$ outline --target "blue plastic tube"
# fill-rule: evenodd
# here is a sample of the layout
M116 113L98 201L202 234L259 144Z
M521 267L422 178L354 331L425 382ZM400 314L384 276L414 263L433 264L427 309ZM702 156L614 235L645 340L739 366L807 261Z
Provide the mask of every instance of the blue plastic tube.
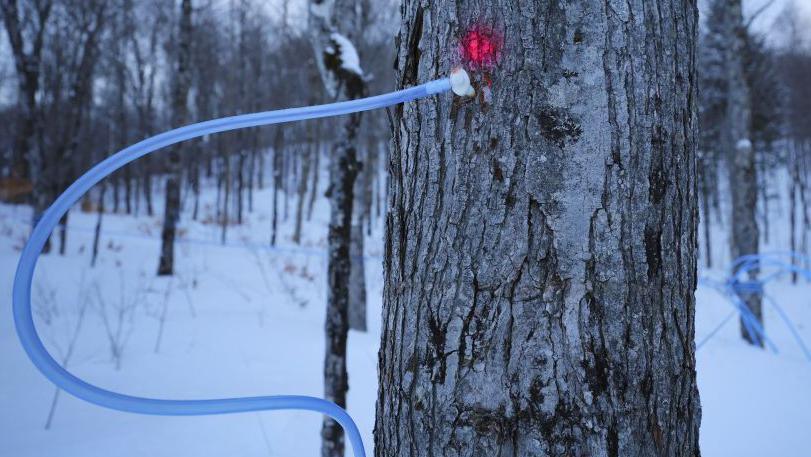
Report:
M114 154L93 167L67 188L44 213L35 226L21 254L13 286L13 316L19 339L28 356L41 373L62 390L77 397L100 406L132 413L179 416L221 414L268 410L306 410L325 414L338 422L346 432L356 457L365 457L365 451L358 428L347 412L332 402L320 398L304 396L273 396L195 400L170 400L135 397L106 390L90 384L69 373L49 354L35 328L31 306L32 280L37 261L48 238L62 216L89 190L100 181L126 164L161 148L204 135L244 128L335 116L381 108L441 93L451 89L450 79L443 78L410 88L381 95L337 103L264 112L228 117L184 126L146 139Z

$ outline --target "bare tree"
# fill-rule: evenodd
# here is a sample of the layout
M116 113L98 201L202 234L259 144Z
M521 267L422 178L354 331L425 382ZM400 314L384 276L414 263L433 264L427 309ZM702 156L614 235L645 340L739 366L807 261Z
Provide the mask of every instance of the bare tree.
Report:
M756 215L758 182L752 133L752 109L749 84L746 77L744 60L747 30L743 15L741 0L715 0L710 6L708 22L719 42L719 56L722 62L721 72L724 82L722 96L724 100L721 129L719 137L720 149L728 165L729 191L731 198L730 237L730 253L733 260L743 255L757 254L759 246L759 232ZM762 323L761 297L757 292L744 291L743 298L753 315ZM741 332L744 339L753 344L763 345L760 340L747 332L742 319ZM750 280L756 280L758 269L751 269L749 273Z
M350 236L350 270L348 300L348 328L363 332L367 331L367 300L365 276L364 253L364 233L363 218L359 218L352 224Z
M173 75L172 98L172 125L177 126L183 126L188 120L188 114L187 101L191 77L190 73L192 22L192 0L182 0L176 51L177 65ZM172 275L174 270L174 248L177 224L180 214L180 195L181 163L180 158L181 146L175 146L168 152L168 175L166 181L166 190L164 220L161 238L162 242L158 271L158 275Z
M132 55L132 66L128 73L130 82L131 103L134 107L136 122L136 135L141 138L154 134L155 127L154 120L157 116L155 104L159 63L159 42L163 37L162 33L168 21L167 15L161 3L154 2L141 5L139 10L134 8L127 11L128 23L149 24L148 27L132 27L126 28L130 33L128 38ZM148 156L140 159L136 165L140 173L140 177L136 183L136 198L135 202L136 214L140 199L140 195L143 194L147 215L153 216L152 191L152 159Z
M68 368L75 354L76 346L81 335L89 301L88 293L83 276L78 285L78 293L75 302L71 303L72 309L66 309L61 299L57 299L57 292L55 288L47 283L39 283L36 287L36 301L34 305L34 312L42 324L44 336L57 353L59 362L63 368ZM58 387L55 387L44 427L47 431L51 428L62 390Z
M361 118L359 112L346 117L340 137L333 146L330 168L330 181L327 193L330 203L330 220L328 238L327 308L325 329L327 344L324 363L325 397L342 407L346 405L346 393L348 389L348 377L346 365L346 349L348 328L349 284L351 270L350 247L354 192L353 188L358 169L357 148L357 137ZM362 17L362 3L358 0L310 0L309 5L309 25L311 41L325 91L332 98L354 99L364 95L365 83L354 43ZM343 457L345 444L342 428L333 420L325 417L322 432L322 457Z
M51 196L54 197L64 191L77 173L70 166L71 162L77 155L82 137L83 130L89 118L95 80L94 76L100 53L100 41L104 32L108 15L108 2L104 0L68 2L65 6L66 14L72 19L74 30L73 35L79 37L77 63L72 71L66 72L64 66L58 70L70 76L62 121L64 125L60 134L53 143L53 151L48 151L50 166L43 167L50 173L49 179L52 187ZM64 255L66 247L66 229L69 212L65 214L60 221L60 254Z
M144 286L142 281L136 282L127 281L120 269L119 271L118 290L113 292L109 295L102 290L102 285L96 282L93 286L95 294L95 301L96 309L102 321L110 351L110 356L116 370L120 370L123 362L123 356L131 334L134 329L135 315L139 305L143 302L146 290L151 286ZM128 282L135 285L129 288L127 286Z
M698 22L695 2L688 0L531 1L519 5L503 0L460 3L443 0L430 3L405 0L398 44L398 82L403 88L445 75L461 60L469 65L478 97L461 101L444 95L393 109L394 140L389 165L391 180L384 261L385 281L375 437L375 456L692 456L697 455L700 412L695 366L694 326L697 238L696 161L697 126L695 57ZM494 68L477 66L482 47L468 48L468 58L454 53L456 36L505 49Z
M43 66L42 55L54 5L53 0L35 0L24 2L22 8L17 0L2 0L0 6L13 57L18 83L17 101L19 112L18 118L20 125L15 134L14 149L12 164L20 177L30 178L33 188L34 212L33 216L36 223L47 204L47 184L41 173L44 164L41 150L37 147L36 136L44 128L40 116L41 112L37 97L39 93L41 76ZM49 242L43 251L48 252L50 246Z

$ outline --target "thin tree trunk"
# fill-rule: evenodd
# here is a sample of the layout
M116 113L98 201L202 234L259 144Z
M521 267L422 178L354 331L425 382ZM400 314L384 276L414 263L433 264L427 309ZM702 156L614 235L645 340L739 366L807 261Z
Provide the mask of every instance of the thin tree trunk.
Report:
M340 136L333 148L330 163L330 180L327 193L330 204L330 220L328 238L328 284L326 322L325 328L327 341L324 365L324 397L345 408L348 385L346 350L348 331L349 284L351 268L350 250L354 199L354 186L358 171L357 146L361 117L360 112L344 117ZM333 3L322 4L321 0L310 0L309 6L311 10L318 9L320 14L309 14L310 39L326 94L333 98L354 99L363 96L365 85L363 75L347 70L340 62L344 51L339 52L340 45L335 39L335 33L344 33L343 38L351 41L362 33L363 2L359 0L338 0ZM325 417L321 432L322 440L321 457L343 457L345 444L343 430L334 420Z
M802 235L801 248L801 252L806 259L808 255L808 238L809 216L809 211L806 193L806 187L807 171L806 160L807 154L802 145L801 147L800 163L798 173L798 178L799 200L802 213L802 227L800 231ZM802 267L808 268L808 261L804 259Z
M384 182L383 177L383 170L381 170L387 163L387 155L388 145L379 143L375 149L375 154L384 154L383 158L379 158L374 171L375 183L375 220L379 220L382 215L382 203L384 199L383 194L383 189L385 186L381 184Z
M751 142L751 111L749 90L744 71L743 53L745 49L744 36L744 23L741 0L723 0L725 9L724 28L725 55L727 84L727 105L724 141L729 167L729 187L732 205L730 225L730 252L732 261L744 255L756 255L759 251L759 231L757 221L757 175L754 149ZM741 291L739 294L755 318L762 324L762 314L761 293L753 291ZM750 335L741 316L740 329L743 338L751 344L762 346L764 342L756 335ZM758 268L750 269L747 275L750 281L757 280Z
M244 199L245 191L245 179L244 172L246 160L246 154L243 148L243 142L241 139L239 142L240 151L238 155L237 172L237 190L236 194L237 212L237 224L242 224L243 222Z
M357 129L360 123L360 114L351 114L344 127L343 140L336 144L330 163L330 221L328 231L327 305L325 324L326 344L324 367L324 397L342 407L346 408L346 396L348 389L348 380L346 354L348 329L349 287L351 267L350 250L350 242L354 193L353 188L357 172L356 150L354 146ZM322 440L321 457L343 457L345 444L342 428L332 419L325 417L321 432Z
M239 153L239 159L237 165L237 224L242 224L244 214L245 206L245 167L247 156L245 151L243 148ZM239 147L243 147L242 143Z
M143 189L147 212L147 215L151 217L154 215L152 195L152 188L151 163L148 157L144 157L144 162Z
M59 254L63 256L66 254L67 232L67 226L70 212L68 211L60 218L59 223L59 239L60 241Z
M372 232L374 185L377 166L377 155L379 150L376 138L368 138L362 177L362 184L361 196L363 204L362 217L364 220L367 235L371 236Z
M280 181L280 189L282 190L283 206L283 221L287 221L289 217L289 191L288 193L289 185L289 179L292 175L291 171L292 159L291 155L295 153L295 146L291 144L291 147L284 148L284 151L281 157L282 159L282 173Z
M30 36L26 36L24 18L17 0L1 0L0 11L7 35L17 76L19 119L19 124L14 141L13 167L18 176L28 178L32 186L32 226L36 224L47 206L48 198L47 183L43 176L44 160L41 141L37 141L37 137L44 128L40 107L37 102L43 58L42 53L48 29L50 25L54 2L50 0L45 0L37 3L34 16L37 20ZM50 237L43 249L43 254L50 251Z
M791 151L789 155L789 171L790 175L789 196L789 212L790 250L792 253L797 252L797 244L796 240L797 234L796 221L797 207L796 203L798 174L798 168L796 153L795 149L789 145ZM791 278L792 284L796 284L797 280L797 272L792 270ZM792 256L791 261L792 265L797 265L797 259Z
M278 196L281 185L282 171L282 157L284 146L284 139L283 130L279 128L276 131L273 143L273 157L272 164L273 166L272 193L271 235L270 240L271 247L276 245L278 225Z
M702 223L704 238L704 245L705 265L707 269L712 268L712 256L711 233L710 201L710 188L708 184L707 167L702 167L703 169L699 174L699 179L701 183L701 189L700 196L702 208L701 211Z
M258 142L257 133L253 132L251 136L251 148L247 183L248 197L248 210L251 214L254 209L254 181L256 173L257 158L258 152Z
M174 269L174 247L176 235L176 229L180 214L181 146L174 146L169 150L168 155L164 219L161 237L162 243L158 271L158 276L173 275ZM174 77L172 100L172 125L178 127L186 124L188 115L187 100L191 79L190 68L192 21L192 0L182 0L181 5L177 59L177 67Z
M363 332L367 331L367 324L366 311L367 307L364 257L364 225L370 218L370 199L371 195L370 182L370 162L369 158L372 154L367 150L366 159L360 167L358 179L354 183L356 204L354 210L350 241L350 247L351 265L349 281L349 329Z
M98 256L101 232L102 223L104 211L105 195L107 187L103 181L100 185L101 187L98 198L97 219L94 234L91 261L91 267L95 266Z
M298 180L297 201L294 230L292 240L295 244L300 244L303 220L304 206L307 190L313 152L313 148L308 144L301 149L307 152L307 156L301 161L301 172Z
M313 169L310 196L308 204L307 217L307 221L311 220L315 204L319 190L320 162L322 143L317 138L313 147ZM319 128L317 132L320 138L321 129Z
M113 197L112 195L113 204L112 213L118 213L119 209L120 191L119 191L121 183L120 182L121 180L120 173L115 173L110 177L111 183L113 190Z
M189 180L190 178L194 199L192 213L192 220L198 220L200 202L201 188L201 182L200 184L201 174L200 170L201 166L198 161L192 160L190 163L190 171ZM202 155L202 149L200 141L195 141L193 146L196 154Z
M67 349L64 356L61 361L61 366L66 369L67 369L75 350L81 331L87 308L87 301L83 300L79 306L79 310L74 327L69 340ZM45 430L49 430L53 422L61 391L60 387L56 387L54 393L44 428ZM80 301L83 297L79 297Z
M448 38L465 35L464 24L497 23L505 43L499 66L491 72L471 72L479 93L491 80L490 96L463 101L446 94L395 108L389 176L391 180L384 261L385 275L375 438L376 457L481 456L698 456L700 411L695 368L694 322L697 255L697 201L695 151L697 136L695 52L698 24L696 3L689 0L532 1L517 6L509 0L476 0L461 7L452 0L425 2L404 0L397 62L400 87L406 87L446 75L456 62L448 55Z
M764 243L768 244L770 236L769 213L769 194L768 196L769 188L767 178L768 178L766 166L761 160L760 169L758 173L761 182L757 184L757 189L760 198L761 204L763 232Z
M351 228L351 233L350 250L351 264L349 282L349 298L348 321L349 329L365 332L367 331L367 299L365 278L364 251L364 233L363 222L362 219L356 221Z
M138 217L140 212L141 192L141 188L142 176L139 176L135 179L133 192L134 194L134 216ZM143 176L144 170L143 165L139 169L139 174ZM143 158L140 160L144 160Z
M222 167L223 181L223 187L224 191L222 199L223 203L223 207L221 217L221 243L225 244L227 236L227 230L230 217L230 207L231 189L232 185L231 180L231 157L227 153L223 153L223 160L224 166Z

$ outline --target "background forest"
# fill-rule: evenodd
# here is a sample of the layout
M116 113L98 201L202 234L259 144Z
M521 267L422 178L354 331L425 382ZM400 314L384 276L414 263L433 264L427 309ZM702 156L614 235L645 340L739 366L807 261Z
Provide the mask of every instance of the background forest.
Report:
M207 398L278 393L324 396L349 407L371 450L377 394L386 227L392 135L398 133L392 111L380 110L352 116L235 131L194 140L133 162L95 187L61 222L38 269L34 291L35 316L50 350L74 373L113 390L158 397ZM180 125L237 114L331 102L387 92L398 87L401 12L398 0L341 1L331 22L315 14L305 0L0 0L0 305L0 456L167 455L343 455L344 444L334 424L306 412L256 413L224 417L160 418L123 415L64 397L34 370L19 347L7 312L14 269L32 225L59 194L93 164L128 145ZM699 130L697 160L699 286L696 293L696 359L702 407L701 445L703 456L754 455L802 456L811 454L811 352L811 305L808 301L811 247L811 5L805 0L774 2L707 0L701 4L697 53ZM767 331L768 341L743 331L723 287L736 257L759 253L799 253L785 259L796 271L758 290L739 293Z

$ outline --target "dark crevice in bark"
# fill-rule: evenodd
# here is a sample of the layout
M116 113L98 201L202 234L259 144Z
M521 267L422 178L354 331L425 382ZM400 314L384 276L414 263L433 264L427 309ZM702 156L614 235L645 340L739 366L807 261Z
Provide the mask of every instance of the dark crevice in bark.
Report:
M384 332L380 360L380 390L375 431L377 456L570 455L689 455L694 452L698 407L692 347L683 345L693 337L693 289L695 285L695 184L692 177L695 117L692 81L677 74L694 73L691 48L697 24L694 14L683 18L670 0L563 4L553 2L465 4L443 1L423 11L420 2L405 0L399 49L400 81L422 82L458 63L447 53L445 37L459 37L465 25L489 17L503 23L508 54L493 74L492 98L485 110L480 100L459 101L441 97L409 104L392 116L393 139L387 251L395 258L385 263ZM419 48L419 59L407 62ZM680 51L663 55L668 47Z

